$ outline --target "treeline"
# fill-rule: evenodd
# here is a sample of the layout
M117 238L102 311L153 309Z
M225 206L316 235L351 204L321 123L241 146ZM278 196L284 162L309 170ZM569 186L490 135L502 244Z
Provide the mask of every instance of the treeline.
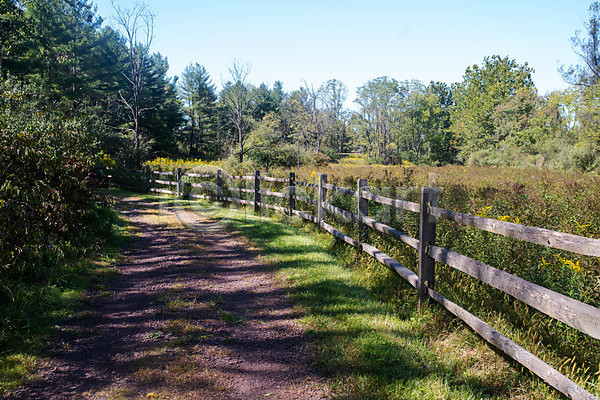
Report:
M299 90L285 91L282 83L253 85L249 82L250 66L236 61L231 64L229 80L218 89L202 64L190 64L180 77L169 78L167 58L150 51L153 35L153 15L147 7L138 5L130 9L116 8L110 24L104 24L88 0L3 0L0 4L0 73L5 86L31 92L64 118L84 118L94 143L90 150L107 153L120 164L134 166L156 157L201 158L205 160L230 158L233 163L247 162L264 167L329 162L346 153L365 153L373 163L394 164L406 161L436 165L462 163L478 165L535 166L555 169L598 170L598 109L598 23L600 16L598 3L592 3L586 30L572 38L574 47L582 57L584 67L564 67L563 76L574 85L571 89L540 96L532 80L533 69L508 57L487 56L481 64L467 67L462 82L451 84L379 77L371 80L358 88L353 108L343 107L349 95L347 87L340 80L332 79L316 87L306 82Z

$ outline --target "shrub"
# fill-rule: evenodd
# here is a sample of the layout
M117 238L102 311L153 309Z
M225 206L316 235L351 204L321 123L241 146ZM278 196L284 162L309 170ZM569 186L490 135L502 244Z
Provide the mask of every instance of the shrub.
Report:
M43 97L41 88L16 84L9 80L0 83L0 238L0 284L15 280L20 280L32 282L47 279L51 274L52 265L69 253L79 252L79 246L75 245L78 239L110 230L111 222L101 217L104 201L93 193L96 183L92 170L95 158L93 137L86 127L86 118L69 118L55 111L51 103Z

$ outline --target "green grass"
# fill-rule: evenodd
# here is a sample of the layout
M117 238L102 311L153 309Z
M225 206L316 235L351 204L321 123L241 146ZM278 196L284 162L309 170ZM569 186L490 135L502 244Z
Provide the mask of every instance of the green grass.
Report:
M365 260L352 249L338 243L329 235L318 232L311 226L283 217L278 221L205 203L174 200L172 204L182 205L221 219L235 231L240 232L261 250L265 261L273 265L281 282L288 286L293 298L304 312L301 321L310 338L310 351L316 363L328 379L328 385L335 399L516 399L560 398L559 394L538 379L523 371L518 364L507 360L461 323L436 305L430 305L422 314L417 311L416 293L412 287L398 279L397 297L393 302L387 301L375 292L369 282L370 271L364 268ZM389 274L388 279L396 279Z
M117 278L121 274L114 264L119 262L122 245L129 237L127 222L113 214L116 223L115 228L110 235L95 242L92 251L88 252L90 258L82 259L68 259L57 265L47 266L54 270L47 282L30 283L24 282L9 282L1 288L9 293L9 300L0 306L0 398L6 392L12 390L32 374L35 369L40 366L47 355L47 344L57 332L62 321L68 318L86 318L90 314L80 311L88 298L87 290L91 288L101 289L104 280Z

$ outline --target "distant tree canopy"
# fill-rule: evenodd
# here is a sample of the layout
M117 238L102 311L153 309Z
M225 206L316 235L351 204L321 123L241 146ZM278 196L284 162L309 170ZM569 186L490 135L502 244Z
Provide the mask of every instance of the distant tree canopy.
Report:
M561 68L564 78L574 85L570 90L539 96L532 80L533 68L506 56L492 55L466 68L462 81L451 84L397 79L385 76L369 80L357 89L352 109L344 108L350 95L343 82L333 78L316 86L306 81L298 90L285 92L282 82L251 84L251 65L236 61L230 64L230 77L219 89L214 85L208 72L200 63L190 63L179 77L169 78L167 58L149 50L154 36L152 11L141 3L129 9L114 7L115 17L106 23L96 14L91 0L2 0L0 4L0 79L32 86L52 109L68 118L84 118L93 124L93 150L108 154L123 165L138 166L143 160L160 156L211 159L229 158L240 165L248 161L265 167L334 161L347 152L364 153L371 162L390 164L406 161L436 165L459 163L494 165L535 165L553 168L598 169L597 150L600 140L599 96L600 58L600 4L594 1L589 8L590 15L583 31L575 33L572 43L583 64Z
M497 107L517 94L520 89L534 87L531 75L533 71L527 64L521 65L507 57L492 56L484 58L483 66L474 65L466 69L462 82L457 85L453 96L455 104L451 117L452 130L455 136L459 150L459 157L464 160L473 152L495 146L505 139L504 132L496 128L494 121L494 113Z

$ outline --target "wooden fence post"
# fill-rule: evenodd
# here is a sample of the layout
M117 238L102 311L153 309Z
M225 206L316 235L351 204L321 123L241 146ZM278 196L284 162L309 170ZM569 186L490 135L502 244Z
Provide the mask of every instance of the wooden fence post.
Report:
M397 210L396 212L396 207L392 206L390 208L390 213L389 220L390 218L389 224L390 226L394 226L396 220L396 216ZM390 189L390 198L395 199L397 199L397 190L396 186L392 186Z
M222 200L222 171L223 170L219 169L217 171L216 183L217 187L217 191L216 193L217 197L217 201L221 202Z
M326 210L321 204L326 201L326 189L323 184L327 183L327 174L320 174L319 177L318 195L317 214L317 223L320 229L321 225L321 222L326 220Z
M183 193L182 186L182 173L181 168L177 168L176 174L177 186L177 194L180 198L181 197Z
M363 188L367 187L368 183L366 179L359 178L357 182L357 199L358 221L358 242L363 243L368 241L368 231L367 227L363 223L363 217L368 216L368 200L362 197Z
M146 165L145 169L146 189L147 190L145 191L150 192L151 187L150 176L150 168L151 167L147 166Z
M293 216L293 210L295 210L295 172L290 172L289 177L289 216Z
M421 312L428 296L428 288L434 288L435 264L435 260L428 255L427 250L429 246L435 244L436 230L436 218L428 213L430 208L437 206L437 190L426 187L421 187L420 217L419 234L419 257L418 276L419 280L418 297L418 307Z
M259 193L260 187L260 171L256 169L254 177L254 210L255 214L260 212L260 208L259 204L261 199L260 198L260 191Z

